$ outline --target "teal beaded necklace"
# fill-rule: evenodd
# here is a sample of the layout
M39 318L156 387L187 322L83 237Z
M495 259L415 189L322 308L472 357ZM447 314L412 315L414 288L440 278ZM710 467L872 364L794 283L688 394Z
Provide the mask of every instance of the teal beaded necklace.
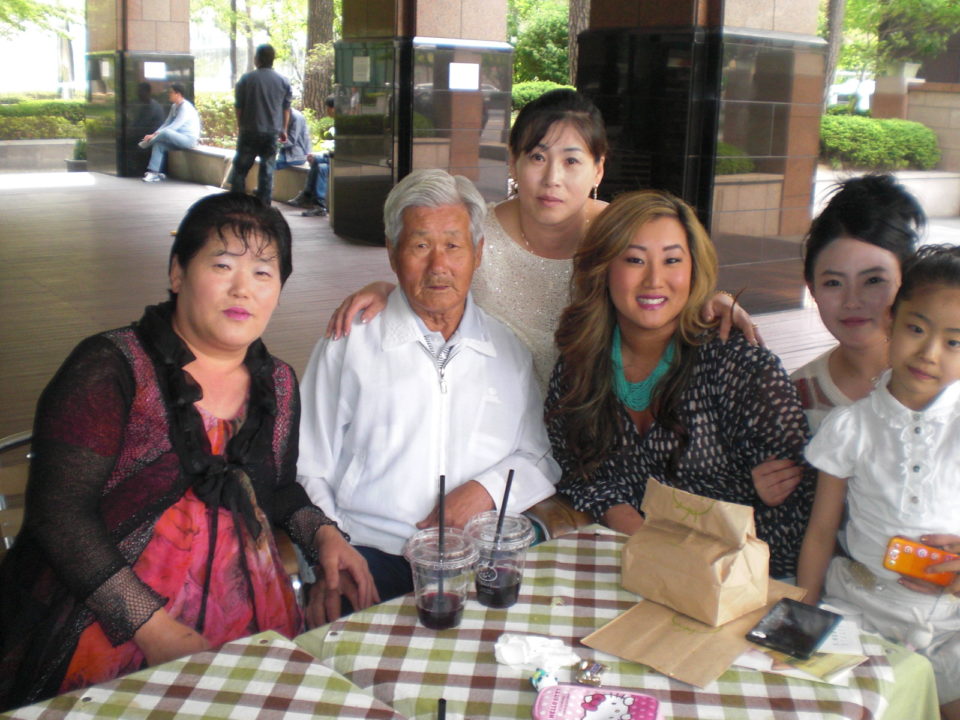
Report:
M675 340L670 341L652 372L642 381L634 383L627 380L625 376L622 359L622 345L620 327L615 325L611 350L614 372L613 371L614 389L618 399L630 409L638 412L646 410L650 404L653 390L662 378L669 370L675 354Z

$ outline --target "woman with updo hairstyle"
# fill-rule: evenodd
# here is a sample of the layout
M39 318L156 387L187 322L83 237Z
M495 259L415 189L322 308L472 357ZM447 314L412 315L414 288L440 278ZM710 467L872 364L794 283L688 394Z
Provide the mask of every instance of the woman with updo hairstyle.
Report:
M868 175L848 180L838 185L825 208L813 222L804 242L804 280L817 305L821 320L839 343L792 374L813 432L831 408L850 404L868 395L889 363L887 355L891 305L901 281L902 265L913 254L925 222L925 214L917 201L892 175Z
M593 222L574 260L571 304L564 311L555 337L560 356L552 375L546 403L548 429L554 454L562 469L561 490L577 507L612 528L632 535L644 522L640 510L648 477L689 492L754 507L758 535L771 546L770 573L776 577L793 577L813 492L813 473L799 466L791 480L772 489L757 481L756 468L773 457L797 464L808 437L807 426L794 389L778 358L766 349L752 345L736 330L725 343L717 335L715 323L704 321L703 308L711 297L719 268L714 246L690 206L667 192L651 190L621 195Z
M558 89L545 93L522 108L509 134L510 168L513 190L509 199L489 205L485 224L483 259L473 278L472 290L474 299L483 310L509 327L532 353L536 375L544 391L557 356L553 338L563 308L569 303L572 259L590 225L607 204L596 197L608 151L607 137L601 113L591 101L574 90ZM335 338L345 335L361 310L360 320L366 322L382 310L393 284L374 283L345 298L327 326L327 335ZM705 321L720 317L724 337L732 321L754 340L754 330L750 316L727 295L711 292L712 300L702 306Z

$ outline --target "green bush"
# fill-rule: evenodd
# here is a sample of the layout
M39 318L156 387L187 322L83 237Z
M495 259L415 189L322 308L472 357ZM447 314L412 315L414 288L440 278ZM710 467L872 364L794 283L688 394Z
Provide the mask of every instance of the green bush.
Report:
M334 126L334 118L325 115L318 117L316 112L309 108L304 108L303 113L306 119L309 132L312 141L315 146L319 146L320 142L331 138L328 134L329 129Z
M719 175L724 175L741 174L754 172L755 168L755 163L739 148L726 142L720 141L717 146L717 159L715 173Z
M62 117L51 116L29 117L0 117L0 139L10 140L33 139L79 138L86 136L83 124L73 123Z
M4 94L0 94L0 105L15 104L30 100L57 100L61 96L56 92L48 92L31 92Z
M896 148L906 167L923 170L928 170L934 168L940 160L941 155L936 135L933 130L918 122L896 119L879 120Z
M892 170L908 168L927 170L935 166L940 159L940 152L934 132L920 123L901 120L877 119L853 115L826 115L821 118L821 156L835 167L851 167L873 170Z
M549 91L561 88L575 89L573 86L565 85L550 81L529 81L512 84L512 104L513 110L518 111L530 102L536 99L545 93Z
M0 117L62 117L73 123L79 123L84 120L85 102L53 100L30 100L14 104L0 105Z
M235 109L233 92L205 92L196 94L195 103L201 122L201 144L224 148L235 148L237 132Z
M871 110L859 110L855 104L847 103L842 103L829 106L826 111L826 115L854 115L866 117L871 117Z

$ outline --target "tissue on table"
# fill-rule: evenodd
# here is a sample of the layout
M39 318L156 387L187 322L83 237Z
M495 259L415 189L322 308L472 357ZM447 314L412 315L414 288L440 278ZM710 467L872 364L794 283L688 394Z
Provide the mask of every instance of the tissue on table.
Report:
M498 640L495 646L495 655L498 662L517 669L534 670L540 668L551 671L578 663L581 659L569 649L560 639L541 636L505 633Z

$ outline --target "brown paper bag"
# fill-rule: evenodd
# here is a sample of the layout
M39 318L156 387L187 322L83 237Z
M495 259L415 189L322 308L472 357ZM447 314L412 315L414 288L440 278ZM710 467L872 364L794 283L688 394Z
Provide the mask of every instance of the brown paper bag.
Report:
M739 655L751 646L744 636L780 598L785 597L801 600L805 592L802 588L771 580L764 606L720 627L709 626L656 603L643 601L581 641L589 647L646 665L672 678L700 687L705 687L725 672Z
M622 587L712 626L718 626L767 605L769 547L756 537L752 507L710 499L666 486L651 478L648 482L642 508L646 517L644 524L625 544L622 555Z

